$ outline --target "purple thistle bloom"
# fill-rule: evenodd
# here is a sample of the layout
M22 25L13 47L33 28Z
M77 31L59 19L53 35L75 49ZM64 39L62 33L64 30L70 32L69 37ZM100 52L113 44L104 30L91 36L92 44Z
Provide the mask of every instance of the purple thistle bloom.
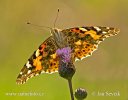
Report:
M63 62L67 63L71 61L71 51L72 51L70 47L64 47L66 48L59 49L58 48L56 52L57 54L61 59Z
M72 78L75 73L76 70L71 58L72 56L72 51L70 47L63 47L65 48L61 48L57 49L56 53L59 58L59 62L58 71L60 76L65 79L68 80L69 87L70 91L71 99L74 100L74 96L72 86Z
M72 51L70 47L63 47L65 48L61 48L57 49L56 53L59 58L59 67L58 71L60 76L68 80L71 80L73 76L74 75L76 70L71 58L72 54L71 55Z

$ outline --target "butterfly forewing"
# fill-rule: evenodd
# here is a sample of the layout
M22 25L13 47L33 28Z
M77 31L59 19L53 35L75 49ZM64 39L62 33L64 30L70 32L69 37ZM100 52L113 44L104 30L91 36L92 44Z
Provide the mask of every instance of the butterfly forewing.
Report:
M74 60L77 60L85 58L90 55L92 54L92 52L96 50L98 46L98 44L104 40L106 38L110 36L112 36L116 35L119 31L118 29L110 27L104 27L94 26L96 27L91 26L89 27L78 27L62 30L62 34L63 32L67 38L68 43L69 45L73 50L74 56Z
M47 40L42 43L39 47L28 60L27 62L21 70L20 74L18 76L16 81L18 84L22 84L26 82L28 79L32 77L40 74L41 73L50 73L57 72L58 70L58 58L56 56L56 49L57 49L54 43L54 39L51 37L50 36Z

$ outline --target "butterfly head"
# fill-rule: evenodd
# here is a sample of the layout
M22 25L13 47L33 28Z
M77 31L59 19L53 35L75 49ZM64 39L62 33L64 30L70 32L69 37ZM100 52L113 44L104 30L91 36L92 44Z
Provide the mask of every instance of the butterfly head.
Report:
M55 42L59 48L65 47L66 45L66 43L64 35L61 30L62 29L52 28L51 31L51 36L52 34L54 41L55 39Z
M61 30L57 28L52 28L51 31L52 34L59 33Z
M61 34L61 30L56 28L52 28L51 30L51 34L56 41L58 40L59 42L62 37Z

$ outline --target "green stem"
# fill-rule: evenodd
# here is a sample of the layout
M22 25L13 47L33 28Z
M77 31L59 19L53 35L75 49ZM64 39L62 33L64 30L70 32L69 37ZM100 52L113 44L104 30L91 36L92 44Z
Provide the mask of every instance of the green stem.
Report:
M73 90L72 85L72 79L68 79L68 82L70 90L71 100L74 100Z

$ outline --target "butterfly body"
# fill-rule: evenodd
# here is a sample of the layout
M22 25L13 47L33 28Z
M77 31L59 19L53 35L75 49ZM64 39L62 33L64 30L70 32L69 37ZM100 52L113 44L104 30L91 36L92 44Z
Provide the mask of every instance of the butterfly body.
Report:
M51 29L51 34L53 38L54 39L56 44L58 47L58 48L62 48L68 46L66 38L67 37L63 35L65 34L63 34L61 29L60 29L55 28Z
M20 74L18 76L16 81L18 84L22 84L24 83L30 78L34 76L38 75L42 73L51 73L58 72L58 70L59 60L57 56L56 51L58 48L69 47L71 48L72 52L72 59L75 63L76 60L81 60L92 54L92 52L96 50L98 46L99 43L103 41L107 37L116 35L119 31L118 29L109 27L101 27L97 26L93 27L94 26L89 26L87 27L78 27L66 29L63 30L55 28L51 29L51 36L45 40L33 54L28 60L27 62L21 70Z

